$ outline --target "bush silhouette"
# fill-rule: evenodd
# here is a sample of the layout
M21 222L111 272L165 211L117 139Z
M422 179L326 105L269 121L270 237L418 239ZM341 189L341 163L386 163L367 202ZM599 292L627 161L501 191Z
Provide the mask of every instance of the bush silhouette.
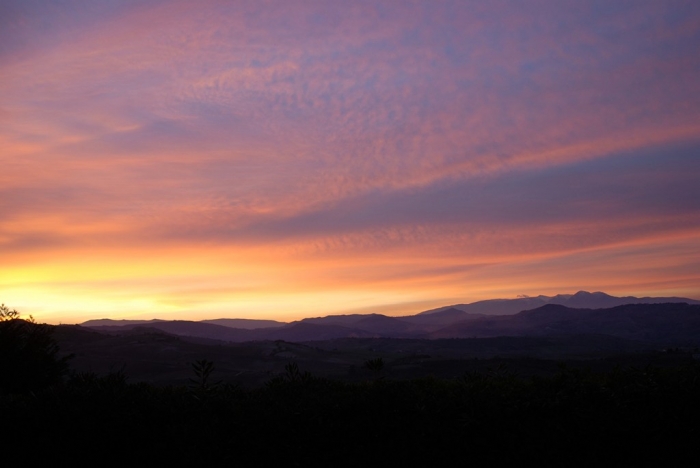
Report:
M213 383L210 382L210 377L214 370L214 363L205 359L198 360L192 363L192 368L196 376L196 379L190 378L191 388L202 391L206 391L216 387L221 384L221 381Z
M28 320L21 319L17 310L7 308L3 303L0 307L0 393L23 393L39 390L62 381L63 376L67 373L69 356L58 358L59 349L55 341L52 337L53 327L46 324L37 324L31 316Z

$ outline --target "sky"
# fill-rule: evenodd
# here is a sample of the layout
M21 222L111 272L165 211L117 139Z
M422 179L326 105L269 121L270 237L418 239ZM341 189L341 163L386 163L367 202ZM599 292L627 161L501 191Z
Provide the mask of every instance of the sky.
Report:
M76 323L95 318L196 320L229 317L287 320L341 313L412 314L443 305L526 295L603 291L615 295L700 297L700 2L671 0L357 1L0 0L0 302L47 323Z

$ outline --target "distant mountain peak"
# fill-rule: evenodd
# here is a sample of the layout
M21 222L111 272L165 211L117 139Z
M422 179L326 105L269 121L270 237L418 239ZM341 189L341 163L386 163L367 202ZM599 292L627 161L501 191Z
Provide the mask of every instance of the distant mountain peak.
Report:
M593 296L600 297L605 297L607 298L614 297L604 292L599 291L593 292L589 292L584 290L580 290L573 295L573 297L589 297Z
M664 298L656 297L648 297L640 298L632 296L620 297L613 296L601 291L590 292L584 290L580 290L574 294L559 294L552 296L539 295L529 297L522 295L514 299L498 299L486 300L465 304L458 304L422 312L423 315L429 315L436 314L451 308L473 314L494 315L512 315L524 310L534 309L545 304L556 304L574 308L585 308L596 309L613 307L626 304L674 302L685 302L691 304L700 304L700 302L692 299L675 297Z

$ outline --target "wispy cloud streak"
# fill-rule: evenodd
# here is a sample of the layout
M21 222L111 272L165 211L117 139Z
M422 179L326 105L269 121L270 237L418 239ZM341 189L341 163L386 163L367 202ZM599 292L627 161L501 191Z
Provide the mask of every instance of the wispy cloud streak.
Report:
M416 293L407 303L485 295L478 285L465 289L463 279L435 273L445 283L438 288L428 272L481 268L493 272L493 282L515 283L516 271L482 266L565 257L575 271L585 252L669 244L669 254L697 260L697 249L673 250L677 239L698 234L700 209L697 185L700 118L700 7L694 2L511 1L495 2L183 2L48 2L4 1L0 9L0 245L7 275L53 261L83 258L89 251L114 261L137 256L201 258L197 268L215 270L195 302L208 304L205 291L223 291L230 271L217 265L217 252L239 253L275 280L256 291L260 296L301 287L306 298L359 295L367 300L359 308L383 301L381 293L364 294L373 284L395 300L409 284ZM652 287L649 279L617 281L619 293L637 293ZM149 293L133 288L155 314L167 288ZM236 294L210 294L213 309L236 308ZM309 269L309 280L301 286L284 273L290 269ZM398 267L399 275L381 268L397 256L417 263ZM244 302L258 314L275 315L250 295ZM508 295L548 287L544 278L523 290L502 288ZM583 287L594 273L587 266L571 281ZM22 300L15 283L0 283L0 291ZM674 265L674 259L654 256L647 261ZM683 285L682 293L699 296L700 290ZM357 280L368 270L375 271L370 282ZM678 266L678 282L685 282L686 270ZM157 260L146 269L158 277ZM349 274L334 276L334 264ZM633 267L618 273L636 275ZM95 290L108 291L103 281Z

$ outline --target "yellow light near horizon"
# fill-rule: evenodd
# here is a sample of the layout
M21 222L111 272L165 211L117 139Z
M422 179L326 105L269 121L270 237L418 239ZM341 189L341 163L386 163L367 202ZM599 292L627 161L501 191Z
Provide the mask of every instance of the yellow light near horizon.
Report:
M101 250L84 248L10 257L0 270L0 302L48 323L74 323L96 318L153 318L195 320L227 317L276 319L287 321L312 316L354 312L404 315L454 303L528 295L572 293L580 289L599 290L618 295L664 295L697 296L700 254L694 232L671 238L636 240L603 247L592 247L556 252L535 252L473 255L468 251L459 256L450 244L441 251L410 247L385 253L370 251L354 256L347 252L316 252L289 245L216 246L162 245L158 248L108 249Z

